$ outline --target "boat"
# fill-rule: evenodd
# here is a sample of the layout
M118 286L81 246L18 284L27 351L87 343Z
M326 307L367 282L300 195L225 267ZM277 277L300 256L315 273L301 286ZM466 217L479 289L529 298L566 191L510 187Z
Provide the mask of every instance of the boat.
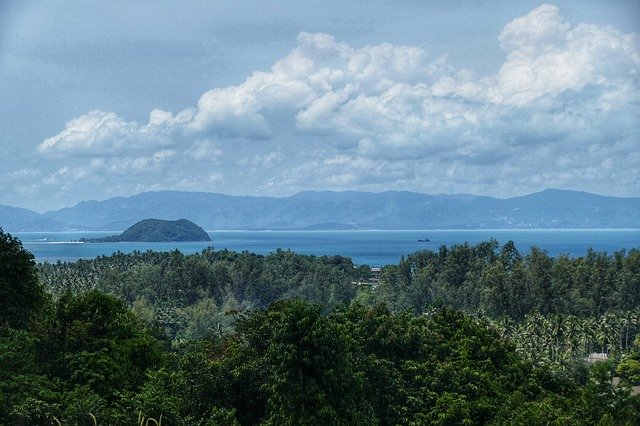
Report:
M418 242L430 242L430 239L418 239Z

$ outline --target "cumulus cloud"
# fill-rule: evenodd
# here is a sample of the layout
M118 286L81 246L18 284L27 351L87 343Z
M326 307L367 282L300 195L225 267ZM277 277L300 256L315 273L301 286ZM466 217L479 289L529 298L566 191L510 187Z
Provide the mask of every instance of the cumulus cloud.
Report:
M496 102L519 105L525 105L547 95L556 95L568 90L579 91L589 85L601 85L602 95L606 96L628 86L630 80L637 84L638 67L640 63L639 40L637 34L624 34L610 27L601 28L594 25L582 24L573 29L563 21L557 6L543 5L528 14L509 23L500 36L501 47L507 54L507 59L498 73L496 83L489 88L489 98Z
M175 171L190 161L256 170L248 154L227 162L223 160L241 147L266 160L255 180L244 182L253 188L278 184L295 190L314 185L336 189L401 187L417 190L460 190L489 193L500 187L510 193L580 182L598 191L597 185L640 181L638 139L640 44L638 34L625 34L613 28L584 24L570 26L554 5L543 5L507 24L498 39L506 60L495 74L479 76L472 70L451 68L444 57L433 58L426 47L385 44L356 47L335 40L331 35L300 33L297 47L273 65L269 72L254 72L240 85L210 90L202 95L195 106L175 113L154 109L147 123L129 122L112 112L93 111L69 121L61 132L41 142L41 153L100 157L115 156L125 158L118 167L131 171L163 167L172 171L177 182L190 182L184 171ZM214 181L222 181L225 174L217 170ZM194 174L204 170L192 168Z
M106 112L95 110L84 115L73 119L66 123L65 129L58 134L44 140L40 147L41 151L53 150L64 151L80 151L88 149L96 149L112 147L117 147L122 141L122 135L128 133L127 128L131 129L133 126L111 112Z
M56 135L46 139L39 145L39 151L45 153L58 153L97 156L109 156L138 151L148 151L160 147L174 144L179 135L180 130L178 126L185 122L184 116L189 114L184 112L173 118L171 113L157 109L150 113L149 123L144 125L133 122L128 122L114 113L95 110L67 122L64 129Z

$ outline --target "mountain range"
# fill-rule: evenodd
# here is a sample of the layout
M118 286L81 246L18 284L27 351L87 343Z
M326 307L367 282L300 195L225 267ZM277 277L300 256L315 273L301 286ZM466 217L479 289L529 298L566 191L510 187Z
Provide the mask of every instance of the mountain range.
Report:
M234 196L215 193L170 191L148 192L128 197L117 197L101 201L83 201L74 206L41 214L30 210L0 205L0 226L7 231L122 230L143 219L152 218L171 220L185 218L207 229L273 229L496 229L577 228L640 228L640 197L625 198L604 196L575 191L549 189L538 193L505 199L470 195L434 195L393 191L377 193L347 191L343 192L303 192L287 197Z

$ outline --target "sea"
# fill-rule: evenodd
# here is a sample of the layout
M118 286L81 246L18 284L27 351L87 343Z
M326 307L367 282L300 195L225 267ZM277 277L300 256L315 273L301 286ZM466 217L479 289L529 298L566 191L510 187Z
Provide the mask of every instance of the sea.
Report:
M338 255L349 257L358 265L381 266L398 263L401 257L420 250L438 250L440 246L468 243L473 245L493 238L502 244L512 240L521 253L527 253L533 245L545 251L551 256L566 254L573 257L582 256L591 248L596 251L611 253L622 250L640 249L640 229L596 229L484 230L420 230L296 231L234 231L228 230L208 231L213 241L207 242L136 243L127 242L109 243L84 243L77 241L83 238L95 238L118 234L120 232L17 232L12 234L21 240L24 247L34 255L38 263L72 262L81 259L90 259L103 255L110 255L116 252L129 253L136 251L165 251L178 250L186 254L200 252L209 246L217 250L227 249L238 252L247 251L259 254L267 254L280 249L302 254L319 255Z

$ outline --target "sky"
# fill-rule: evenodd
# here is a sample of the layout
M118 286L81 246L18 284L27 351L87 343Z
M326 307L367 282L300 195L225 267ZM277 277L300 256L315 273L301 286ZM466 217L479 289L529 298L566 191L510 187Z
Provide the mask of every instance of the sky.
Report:
M528 1L303 1L164 1L160 0L62 1L0 0L0 204L45 211L70 206L80 201L162 190L204 191L238 195L287 196L305 190L412 191L431 194L462 193L509 198L552 188L578 190L613 196L640 196L640 1L586 0L547 3Z

